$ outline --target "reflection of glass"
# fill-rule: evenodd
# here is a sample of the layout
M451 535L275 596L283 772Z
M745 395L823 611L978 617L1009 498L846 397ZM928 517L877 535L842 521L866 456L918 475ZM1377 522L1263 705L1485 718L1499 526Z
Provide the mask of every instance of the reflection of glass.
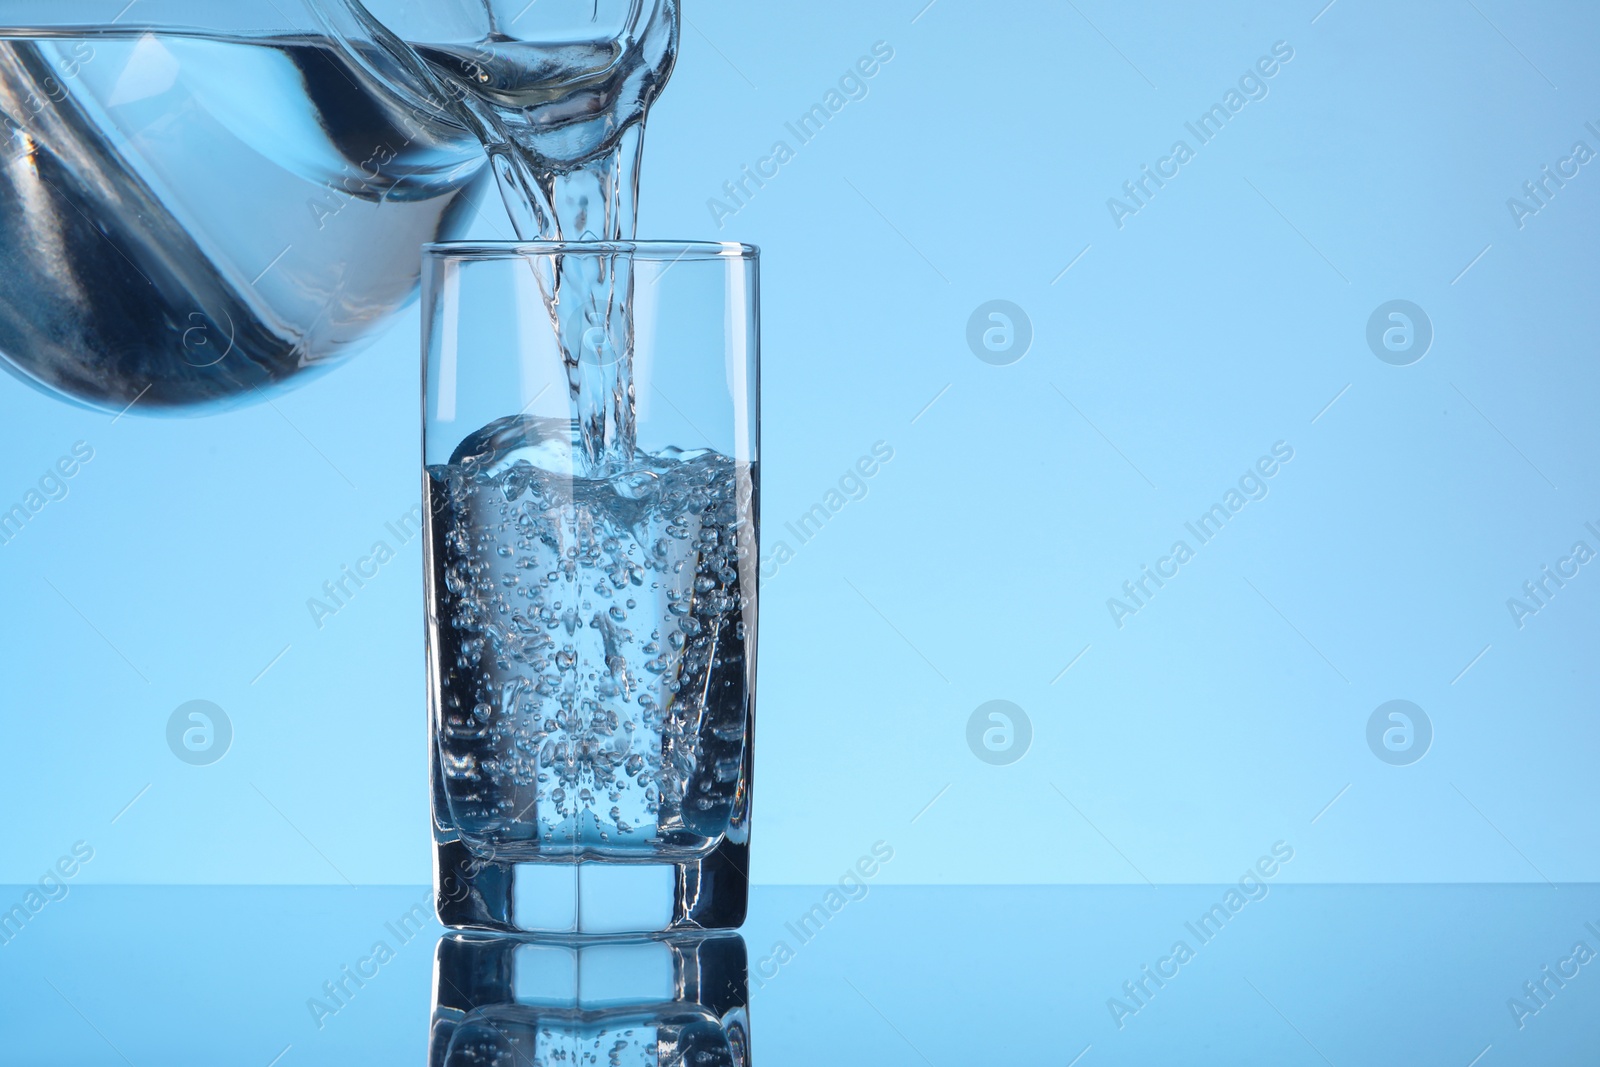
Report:
M515 1065L604 1064L620 1067L746 1067L750 1064L746 948L739 935L672 936L659 939L585 944L453 932L441 938L436 953L429 1067L511 1067Z
M756 252L744 245L641 243L610 244L471 244L430 246L425 267L425 485L428 498L428 633L434 822L439 916L449 926L517 932L637 933L740 925L746 903L756 627L757 499Z

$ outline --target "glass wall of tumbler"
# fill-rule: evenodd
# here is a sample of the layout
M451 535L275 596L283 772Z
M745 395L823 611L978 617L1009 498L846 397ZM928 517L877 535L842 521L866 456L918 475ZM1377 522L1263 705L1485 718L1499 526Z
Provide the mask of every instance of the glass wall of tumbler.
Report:
M600 935L738 926L747 900L758 573L758 262L756 249L731 243L437 244L426 249L424 279L424 486L426 495L430 751L438 913L448 926L506 931Z

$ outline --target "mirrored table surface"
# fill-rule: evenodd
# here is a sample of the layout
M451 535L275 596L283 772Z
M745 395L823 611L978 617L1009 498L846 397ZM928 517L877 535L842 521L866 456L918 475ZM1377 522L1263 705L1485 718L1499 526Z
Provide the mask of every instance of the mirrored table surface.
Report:
M433 919L428 887L198 887L10 886L0 889L1 1064L122 1065L577 1064L897 1064L945 1067L973 1064L1302 1064L1579 1065L1600 1061L1600 885L1315 886L1249 878L1220 886L936 887L873 885L851 878L829 886L757 887L742 934L593 946L448 935Z

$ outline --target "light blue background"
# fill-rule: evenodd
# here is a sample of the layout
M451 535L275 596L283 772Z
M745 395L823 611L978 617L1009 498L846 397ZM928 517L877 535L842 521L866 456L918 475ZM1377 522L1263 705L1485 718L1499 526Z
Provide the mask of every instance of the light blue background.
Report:
M879 440L895 459L764 587L754 877L765 884L830 882L877 838L898 851L883 880L902 883L1225 882L1279 838L1299 849L1290 882L1600 880L1595 657L1600 570L1589 566L1519 631L1504 603L1600 519L1594 448L1598 164L1590 164L1519 230L1505 201L1600 123L1600 9L1497 1L1129 4L820 3L784 10L690 0L680 62L649 129L640 236L748 240L764 249L764 504L768 547ZM417 323L414 310L358 360L272 403L200 420L116 420L0 380L0 503L7 507L79 439L96 457L0 554L6 824L0 882L31 882L77 839L95 845L83 882L419 883L428 879L420 544L414 541L320 630L305 603L418 501ZM1295 459L1122 630L1105 604L1280 439ZM1279 40L1295 58L1121 230L1105 205ZM706 205L880 40L894 59L721 230ZM199 769L173 759L163 736L172 709L197 697L225 707L236 733L225 760ZM1395 697L1419 703L1435 726L1431 752L1409 768L1379 762L1364 739L1372 709ZM1421 363L1391 367L1366 348L1368 314L1394 297L1425 307L1437 336ZM1035 329L1031 351L1011 367L981 363L964 339L970 313L997 297L1023 306ZM1014 700L1032 720L1033 744L1020 763L990 767L967 749L967 717L990 699Z

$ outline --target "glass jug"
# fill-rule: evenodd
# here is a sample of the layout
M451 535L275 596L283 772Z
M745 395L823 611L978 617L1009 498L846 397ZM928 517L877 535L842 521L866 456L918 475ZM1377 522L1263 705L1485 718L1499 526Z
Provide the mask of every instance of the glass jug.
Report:
M496 177L519 237L633 237L632 191L644 113L670 72L678 37L676 0L36 0L6 0L0 11L0 320L0 364L49 391L108 410L206 410L330 366L359 348L418 293L421 244L461 236Z

